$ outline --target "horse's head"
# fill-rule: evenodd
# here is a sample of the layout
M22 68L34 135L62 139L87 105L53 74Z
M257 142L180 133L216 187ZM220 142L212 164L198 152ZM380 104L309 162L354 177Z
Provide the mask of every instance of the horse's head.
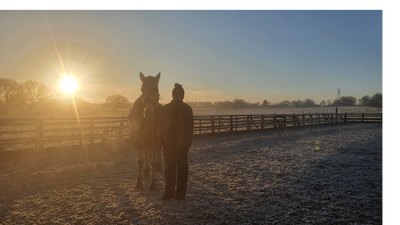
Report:
M141 88L142 95L144 106L144 115L147 119L153 116L155 112L155 109L159 101L159 92L158 85L161 73L161 72L156 75L155 77L151 76L147 76L147 78L141 71L140 74L140 78L142 83Z

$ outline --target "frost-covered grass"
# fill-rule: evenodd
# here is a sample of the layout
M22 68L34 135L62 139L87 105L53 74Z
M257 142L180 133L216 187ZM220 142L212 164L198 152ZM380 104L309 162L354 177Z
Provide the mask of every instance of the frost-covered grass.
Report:
M158 174L158 191L154 192L135 190L136 171L136 153L120 145L120 149L110 146L95 150L68 150L39 154L24 153L23 155L2 157L0 164L0 221L4 224L275 224L382 224L382 124L331 124L328 125L287 129L276 129L250 134L235 134L223 137L195 140L189 154L189 177L187 197L184 201L171 200L165 201L159 200L163 193L164 178L162 174Z

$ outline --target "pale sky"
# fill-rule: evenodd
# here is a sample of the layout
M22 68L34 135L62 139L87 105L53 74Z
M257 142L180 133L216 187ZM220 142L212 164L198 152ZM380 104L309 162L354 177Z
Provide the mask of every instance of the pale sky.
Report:
M339 87L343 96L353 96L357 99L382 91L382 10L339 11L307 10L276 11L272 10L229 11L225 10L203 11L143 11L139 10L75 11L13 11L1 10L0 15L0 77L11 77L22 83L30 79L58 89L61 74L64 69L78 80L79 88L74 95L90 102L102 103L110 94L121 94L133 102L140 94L139 72L149 75L161 74L160 85L161 103L171 101L171 92L175 82L181 83L186 91L185 101L232 101L237 98L252 102L261 102L265 100L272 102L312 99L318 104L323 100L335 100Z

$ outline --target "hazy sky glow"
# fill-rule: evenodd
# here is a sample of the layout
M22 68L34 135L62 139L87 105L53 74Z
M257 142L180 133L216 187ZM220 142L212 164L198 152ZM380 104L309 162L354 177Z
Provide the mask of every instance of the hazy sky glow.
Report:
M0 15L0 77L13 77L20 83L30 79L58 88L63 68L79 81L79 88L74 95L90 102L104 102L106 97L111 94L122 94L133 102L140 94L139 72L149 75L155 75L161 71L160 88L163 103L171 101L171 92L175 82L181 83L186 91L185 100L190 101L232 101L237 98L252 102L261 102L265 99L271 102L311 98L318 103L323 100L334 100L339 87L343 96L353 96L358 99L366 95L382 92L382 11L319 11L274 11L270 10L252 11L40 11L9 11L1 10Z

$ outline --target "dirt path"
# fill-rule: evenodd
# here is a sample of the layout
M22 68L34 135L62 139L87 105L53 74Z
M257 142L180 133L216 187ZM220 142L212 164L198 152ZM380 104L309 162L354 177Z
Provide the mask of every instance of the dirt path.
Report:
M164 180L162 174L158 175L158 191L154 192L135 190L136 164L136 156L133 151L108 149L101 151L62 151L49 154L27 155L23 158L1 161L0 170L0 221L4 224L353 224L382 224L382 124L338 124L297 129L285 129L262 133L229 136L210 139L195 140L189 154L189 179L187 199L182 201L171 200L165 201L159 200L163 192Z

